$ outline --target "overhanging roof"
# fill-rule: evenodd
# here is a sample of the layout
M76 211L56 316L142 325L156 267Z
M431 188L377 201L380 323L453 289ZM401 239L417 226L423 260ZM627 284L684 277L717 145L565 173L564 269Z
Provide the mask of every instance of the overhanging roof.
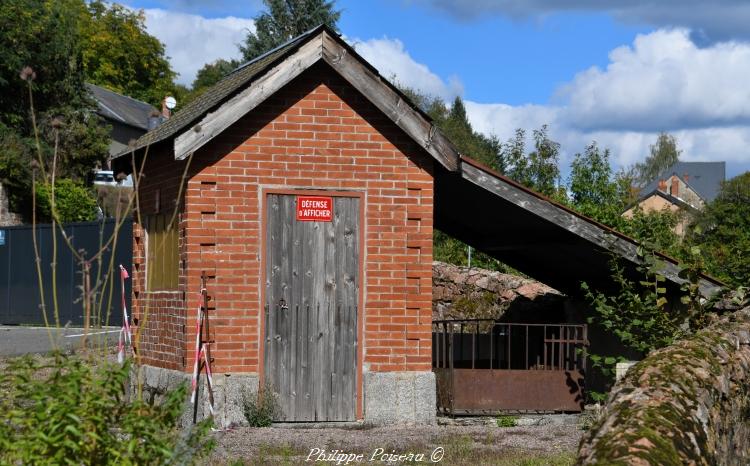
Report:
M318 61L326 63L379 109L437 161L435 173L435 227L507 263L518 270L564 292L578 292L582 281L604 289L611 284L609 263L613 252L633 266L639 261L636 241L563 206L459 154L453 145L421 110L370 65L336 34L324 26L320 26L236 70L177 113L170 120L137 140L135 151L153 144L171 142L174 158L180 161L196 151ZM664 274L672 284L682 283L676 261L664 256L665 266ZM707 297L719 289L721 283L706 276L701 283L701 290Z
M463 157L458 173L437 172L435 182L435 227L500 260L535 279L566 293L580 292L581 281L600 289L612 289L610 261L613 254L625 260L626 267L633 274L639 261L637 241L537 193L467 157ZM675 285L683 283L676 260L660 254L664 264L663 275ZM700 283L701 292L706 296L714 295L721 287L721 282L705 275Z

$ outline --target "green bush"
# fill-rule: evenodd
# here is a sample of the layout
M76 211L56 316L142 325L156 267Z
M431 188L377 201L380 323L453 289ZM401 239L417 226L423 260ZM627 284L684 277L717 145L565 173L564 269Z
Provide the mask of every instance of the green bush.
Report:
M242 391L241 398L244 416L251 427L268 427L272 425L274 419L278 416L280 409L278 399L276 395L269 384L265 384L258 391L254 392Z
M55 203L59 222L68 222L92 221L97 219L97 201L93 194L81 184L69 179L60 179L55 182ZM46 222L52 220L51 195L51 186L47 184L39 184L36 189L37 214L39 221Z
M517 416L507 415L501 415L496 420L498 427L506 428L513 427L517 426L517 422L518 420Z
M130 370L129 362L122 366L57 353L43 362L27 357L12 360L0 375L0 464L70 465L136 465L191 464L212 448L214 442L207 437L211 421L205 421L188 430L181 431L178 424L188 388L184 385L168 394L162 404L150 404L140 399L128 400L126 389Z

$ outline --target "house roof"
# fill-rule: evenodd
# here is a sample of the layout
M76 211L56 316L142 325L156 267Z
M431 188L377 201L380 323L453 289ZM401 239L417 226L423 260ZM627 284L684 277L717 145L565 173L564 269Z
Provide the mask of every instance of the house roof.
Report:
M148 126L149 118L157 109L147 103L115 92L94 84L88 83L85 85L98 104L98 114L107 119L118 122L137 128L144 130L148 130Z
M706 202L711 202L717 196L722 183L725 181L725 162L678 162L671 167L665 170L654 180L649 183L641 190L640 195L641 198L648 196L653 191L658 189L659 180L665 180L669 178L673 175L677 175ZM687 174L687 180L684 179Z
M137 140L134 147L136 150L167 139L176 135L239 90L243 88L257 76L266 70L269 65L281 60L319 29L315 28L240 66L234 70L217 83L209 88L177 112L169 119Z
M435 197L434 218L436 227L562 292L579 291L582 280L592 285L611 286L609 275L612 253L628 261L631 272L641 260L636 241L541 195L460 154L428 117L335 33L323 25L237 69L177 113L168 121L136 141L135 151L160 141L173 144L169 149L177 160L185 159L316 63L323 62L356 89L435 160ZM683 284L676 261L665 256L663 273L672 284ZM708 296L721 285L714 279L705 276L701 281L701 291ZM115 163L127 164L127 159L122 158Z
M133 150L138 150L157 143L174 139L175 159L182 159L207 142L236 120L314 63L323 61L336 68L348 80L369 97L383 111L393 117L405 132L421 142L424 148L450 170L456 170L459 158L458 152L449 140L434 126L430 117L364 59L334 31L323 24L239 67L173 115L170 119L137 140L134 146L113 158L118 158ZM220 119L214 118L217 113L225 113L228 118Z
M698 210L696 207L691 205L684 200L665 192L658 189L655 189L649 192L641 194L638 200L629 205L625 210L626 211L632 209L640 204L644 201L654 196L660 197L664 199L670 203L682 208L686 209L690 211L697 212Z

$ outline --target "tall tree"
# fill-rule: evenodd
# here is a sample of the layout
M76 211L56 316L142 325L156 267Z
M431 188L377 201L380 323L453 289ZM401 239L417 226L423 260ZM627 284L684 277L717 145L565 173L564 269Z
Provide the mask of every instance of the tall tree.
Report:
M665 170L669 168L679 161L679 157L681 152L678 148L675 137L662 131L658 136L656 142L650 146L650 153L644 161L635 165L635 169L637 176L637 181L640 186L644 186L654 180Z
M41 152L42 160L47 164L57 145L58 162L57 176L80 178L97 162L104 162L107 152L107 133L94 115L94 105L84 85L85 79L83 62L81 25L87 11L83 0L7 0L0 9L0 179L8 189L12 210L29 216L31 196L31 160L37 160ZM29 86L33 96L33 120Z
M547 125L543 125L539 130L533 130L534 150L527 154L525 146L526 132L522 129L517 129L514 137L508 140L501 148L501 158L506 165L506 174L516 181L545 195L557 197L561 195L559 184L560 173L559 166L559 158L560 144L549 138Z
M256 31L248 33L244 44L240 48L245 61L249 61L301 34L321 24L325 24L337 31L337 23L342 12L334 9L334 1L318 0L263 0L267 10L254 18Z
M496 136L486 136L474 130L469 121L465 106L461 98L456 96L449 110L445 106L432 108L432 114L430 115L462 154L472 158L488 166L502 171L504 167L500 153L500 143Z
M608 149L602 150L593 142L586 147L584 152L576 154L571 164L571 171L568 186L572 206L581 213L610 226L615 226L621 222L621 213L625 206L623 196L617 180L613 175L610 163L610 153Z
M240 64L238 60L231 60L219 59L210 63L206 63L198 72L192 84L193 91L198 91L210 87L239 66Z
M82 20L80 25L82 42L81 47L83 68L88 81L157 106L165 96L173 92L176 74L171 68L166 55L164 46L158 39L147 32L145 26L145 17L143 11L134 11L117 4L95 0L87 4L87 12L81 15Z
M750 282L750 172L746 172L725 182L715 200L708 204L695 220L689 232L688 240L701 248L709 271L727 283L736 286L748 286Z

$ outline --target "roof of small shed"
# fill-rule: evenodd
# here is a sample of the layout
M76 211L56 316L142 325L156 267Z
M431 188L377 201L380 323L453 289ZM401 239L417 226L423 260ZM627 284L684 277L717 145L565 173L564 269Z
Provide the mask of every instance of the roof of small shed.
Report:
M206 90L183 108L178 111L170 118L153 130L145 134L136 141L134 149L139 149L164 140L174 136L202 116L224 101L239 89L243 88L271 64L284 58L287 54L311 35L316 30L311 30L237 68L217 83Z
M579 291L582 280L593 286L605 287L611 284L609 264L613 254L624 259L632 272L640 261L636 241L533 191L461 154L423 112L391 83L383 77L334 32L324 26L319 26L237 69L174 115L170 120L138 139L133 150L173 140L173 156L180 161L197 150L312 65L321 61L326 63L369 100L437 161L435 172L435 226L470 245L559 290L569 293ZM672 284L682 284L677 261L663 255L664 263L663 273ZM719 289L721 282L704 275L700 290L707 296Z

